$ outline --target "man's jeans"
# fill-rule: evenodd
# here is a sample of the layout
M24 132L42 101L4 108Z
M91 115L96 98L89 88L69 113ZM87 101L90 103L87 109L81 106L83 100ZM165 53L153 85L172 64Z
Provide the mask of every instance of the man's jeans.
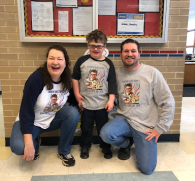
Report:
M60 136L60 140L58 146L58 153L61 154L66 155L70 153L72 141L73 141L75 131L78 124L79 118L79 114L76 108L75 108L71 106L63 106L56 114L54 118L51 123L49 128L45 129L35 126L33 126L32 136L35 150L35 152L38 152L39 148L39 143L38 136L45 132L49 132L60 128L61 135ZM18 155L23 155L24 153L24 140L23 135L20 129L20 121L16 121L13 127L10 140L10 145L12 152L13 152Z
M127 147L129 143L129 137L133 137L135 148L137 164L138 168L144 173L149 175L153 172L156 166L157 160L157 145L155 142L155 137L150 141L145 140L145 139L147 135L143 133L139 132L132 128L126 120L125 118L121 117L116 117L103 126L101 130L100 135L103 141L112 145L123 148Z

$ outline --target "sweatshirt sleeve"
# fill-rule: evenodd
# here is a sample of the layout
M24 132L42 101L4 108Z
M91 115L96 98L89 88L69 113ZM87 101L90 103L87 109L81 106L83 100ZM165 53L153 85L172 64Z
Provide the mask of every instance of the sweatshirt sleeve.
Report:
M117 90L116 77L115 68L111 60L109 59L107 59L107 63L108 63L110 67L108 75L108 81L107 79L108 83L108 94L115 94L115 95L117 94Z
M36 102L39 95L42 91L44 86L45 86L43 77L40 71L38 70L35 71L35 72L31 74L25 84L23 92L23 96L20 109L19 115L20 123L20 127L22 134L32 134L33 125L34 125L35 116L34 107Z
M169 129L173 121L174 117L175 105L175 101L167 83L166 82L162 74L157 70L156 71L155 79L154 83L154 87L153 92L155 101L158 105L158 106L162 108L161 115L160 113L159 119L155 128L159 133L167 132Z

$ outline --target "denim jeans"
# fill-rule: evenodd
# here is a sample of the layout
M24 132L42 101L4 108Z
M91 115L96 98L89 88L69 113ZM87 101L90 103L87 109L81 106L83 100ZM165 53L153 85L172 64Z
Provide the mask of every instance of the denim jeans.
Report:
M50 125L48 129L43 129L34 125L33 128L32 135L34 147L36 153L39 149L39 143L38 136L45 132L56 130L60 128L61 135L60 136L60 140L58 146L58 153L61 154L66 155L70 153L72 141L73 141L75 131L78 124L79 118L79 114L76 108L75 108L71 106L63 106L56 114ZM13 127L10 140L10 145L12 152L18 155L23 155L24 153L24 140L23 135L20 129L20 121L16 121Z
M150 141L145 140L146 134L139 132L132 128L126 120L125 118L121 117L116 117L103 126L101 130L100 135L103 140L105 142L118 147L125 148L129 143L129 137L132 137L134 141L136 155L137 165L141 172L148 175L152 173L154 170L156 166L157 160L157 145L155 142L155 137Z

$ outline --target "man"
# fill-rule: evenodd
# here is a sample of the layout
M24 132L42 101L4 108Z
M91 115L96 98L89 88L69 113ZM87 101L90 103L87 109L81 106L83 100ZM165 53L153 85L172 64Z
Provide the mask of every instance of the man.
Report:
M118 154L118 158L122 160L128 159L130 156L130 149L134 140L136 155L137 165L141 172L149 175L154 171L157 161L157 142L160 135L168 130L173 121L174 116L175 102L171 92L165 80L160 72L153 67L143 64L139 62L140 55L139 50L139 43L132 39L124 40L121 45L121 58L124 66L116 70L118 95L117 116L105 125L101 130L100 135L105 142L120 147ZM129 82L136 86L135 90L139 96L139 104L130 103L128 104L124 103L123 98L124 85ZM158 120L158 107L162 107L162 111Z
M86 88L89 89L97 89L101 90L102 89L102 85L98 79L96 78L97 76L97 70L93 69L90 71L90 77L86 79Z
M132 92L132 84L131 83L127 83L125 86L125 91L123 95L123 102L127 104L132 103L138 103L139 99L139 97Z

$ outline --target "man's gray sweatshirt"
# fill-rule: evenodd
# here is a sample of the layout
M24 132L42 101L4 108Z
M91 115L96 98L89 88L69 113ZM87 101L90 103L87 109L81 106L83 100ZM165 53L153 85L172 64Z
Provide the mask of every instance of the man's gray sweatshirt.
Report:
M141 64L140 68L134 71L127 71L122 67L116 70L117 84L118 91L117 112L117 116L121 116L125 118L132 127L136 130L143 133L148 130L152 130L154 128L160 133L167 132L169 129L174 117L175 103L173 96L162 74L155 68L147 65ZM132 92L139 97L138 103L129 103L127 104L123 102L123 95L125 91L125 86L128 82L132 84ZM162 108L162 111L158 119L158 106Z

